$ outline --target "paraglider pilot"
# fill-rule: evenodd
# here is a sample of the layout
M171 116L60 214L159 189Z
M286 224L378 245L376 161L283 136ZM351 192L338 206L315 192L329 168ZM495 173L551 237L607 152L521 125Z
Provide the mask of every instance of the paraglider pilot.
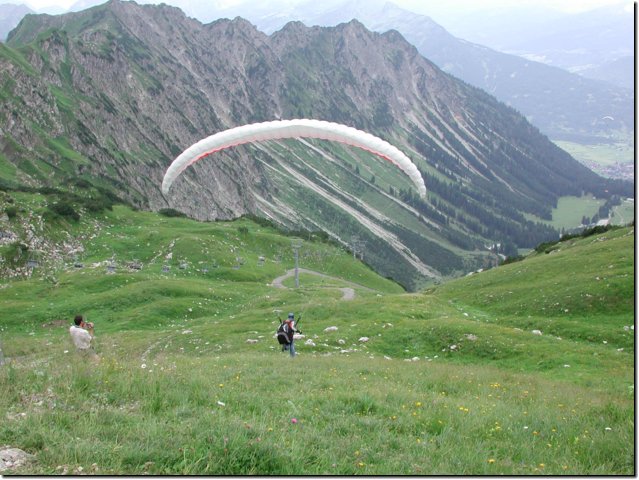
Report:
M296 355L294 343L294 334L299 331L296 329L294 315L293 313L289 313L287 319L282 323L281 330L285 337L286 342L282 344L282 351L289 351L291 357L294 357Z

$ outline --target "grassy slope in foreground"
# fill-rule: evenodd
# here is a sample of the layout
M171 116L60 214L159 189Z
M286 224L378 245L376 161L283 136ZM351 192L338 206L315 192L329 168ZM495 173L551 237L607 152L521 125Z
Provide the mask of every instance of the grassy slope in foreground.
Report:
M347 279L377 289L377 293L358 288L356 300L343 302L334 282L302 284L300 290L270 288L268 277L288 268L291 259L260 268L249 260L238 270L223 265L207 276L172 268L170 276L160 272L170 244L179 259L196 266L204 249L219 248L219 263L233 262L239 251L246 260L290 249L290 240L268 231L269 242L247 240L263 237L252 223L204 224L115 209L106 226L87 238L86 263L125 252L148 263L142 271L104 275L103 267L60 273L58 287L42 279L8 282L0 292L4 353L14 360L0 369L0 409L2 442L36 455L36 461L19 473L180 474L546 474L634 474L633 334L623 328L633 324L633 230L624 229L558 246L558 251L447 284L424 294L398 294L368 279L366 270L344 269L349 257L320 245L314 267L332 273L341 268ZM70 349L65 326L41 326L76 311L89 312L98 327L97 345L102 359L97 366L83 361ZM303 312L302 329L315 346L298 343L299 356L293 361L277 351L272 338L275 310ZM324 333L326 326L338 326L337 332Z

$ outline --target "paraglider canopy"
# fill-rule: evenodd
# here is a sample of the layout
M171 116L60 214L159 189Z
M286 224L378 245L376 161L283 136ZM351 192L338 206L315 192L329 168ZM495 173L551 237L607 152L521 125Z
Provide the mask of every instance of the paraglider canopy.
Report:
M335 141L362 148L388 160L399 168L411 179L423 199L426 189L421 174L413 162L402 152L394 146L383 140L369 133L337 123L308 119L294 119L250 124L229 129L215 134L201 140L187 149L174 160L166 171L162 184L162 192L166 195L175 179L190 165L207 156L217 151L242 144L270 140L304 137Z

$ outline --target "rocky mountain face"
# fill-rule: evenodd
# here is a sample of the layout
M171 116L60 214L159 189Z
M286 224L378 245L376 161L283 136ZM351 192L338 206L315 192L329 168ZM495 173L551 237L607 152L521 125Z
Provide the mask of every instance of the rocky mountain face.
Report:
M397 32L372 33L356 20L333 28L308 27L294 21L269 37L241 18L203 24L166 5L151 6L113 0L103 5L63 16L27 15L0 49L0 185L7 189L22 186L60 186L74 190L80 181L114 192L137 207L155 210L171 207L200 220L231 219L248 213L296 230L320 230L357 252L373 268L410 289L494 263L496 256L486 248L499 243L499 249L511 254L518 247L530 247L559 233L538 222L548 217L559 196L590 192L600 197L632 194L632 185L599 177L556 147L518 113L483 92L449 76L427 60ZM197 140L224 129L252 122L303 117L335 121L374 133L403 150L420 168L430 194L425 201L418 198L407 179L393 167L365 152L323 141L297 140L257 143L220 152L186 169L166 199L160 192L161 177L174 157Z

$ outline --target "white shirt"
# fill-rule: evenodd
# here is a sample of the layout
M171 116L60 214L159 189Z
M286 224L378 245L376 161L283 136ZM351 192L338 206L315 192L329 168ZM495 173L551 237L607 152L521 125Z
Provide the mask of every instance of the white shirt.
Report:
M72 325L69 330L74 344L78 349L83 350L90 348L92 338L88 331L80 327Z

